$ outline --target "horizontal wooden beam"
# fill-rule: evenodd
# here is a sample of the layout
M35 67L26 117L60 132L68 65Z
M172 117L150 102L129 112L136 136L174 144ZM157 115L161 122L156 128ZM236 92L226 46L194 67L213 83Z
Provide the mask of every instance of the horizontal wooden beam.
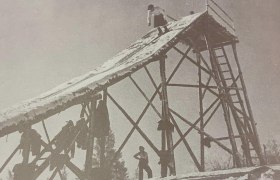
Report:
M215 139L220 141L225 140L229 140L229 137L221 137L219 138L215 138ZM232 137L236 138L241 138L241 136L237 135Z
M183 87L198 88L209 88L216 89L219 87L215 86L211 86L201 85L202 86L198 85L184 84L180 84L170 83L166 85L168 86Z

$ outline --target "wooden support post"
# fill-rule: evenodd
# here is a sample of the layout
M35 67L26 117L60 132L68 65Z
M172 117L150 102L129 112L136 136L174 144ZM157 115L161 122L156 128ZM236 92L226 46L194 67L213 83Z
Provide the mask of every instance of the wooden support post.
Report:
M157 94L159 94L159 90L161 87L161 85L157 86L154 79L153 78L147 67L146 66L144 67L147 74L152 83L155 88L155 91L152 96L148 101L148 103L145 107L138 119L137 119L135 123L137 126L148 109L151 104L152 106L152 103ZM188 47L182 58L181 58L179 62L173 70L167 81L168 84L172 78L177 71L180 66L185 58L185 57L191 49L191 47ZM133 127L126 137L122 144L120 146L118 150L116 151L115 156L116 157L121 151L124 147L127 142L133 133L136 128L136 126L133 126ZM115 159L114 157L113 159Z
M99 142L100 150L100 167L103 168L104 168L105 160L105 149L106 137L104 136L102 137L101 137ZM103 94L103 101L107 107L107 89L104 89Z
M159 94L159 90L161 87L161 83L158 87L156 84L154 80L147 67L146 66L144 67L148 76L152 83L155 88L155 91L152 96L149 100L147 104L139 117L136 121L135 123L131 121L131 119L130 117L115 100L110 96L109 97L124 114L133 125L133 127L126 137L122 144L120 146L118 150L117 150L113 159L119 154L124 147L127 142L133 133L136 128L138 130L140 134L144 134L142 136L145 138L148 143L154 150L159 156L159 151L149 140L146 136L143 136L145 134L139 131L141 130L138 126L139 123L144 115L148 109L151 104L152 106L152 103L157 94ZM167 82L168 84L173 77L191 49L189 46L184 54L182 51L183 55L179 62L173 70L171 74L167 80Z
M90 112L90 116L89 114L90 119L89 124L89 133L87 145L86 157L85 166L85 172L87 176L88 177L89 177L92 169L92 160L94 144L94 140L93 131L94 123L95 119L94 119L96 111L96 100L92 100L90 103L90 108L89 106Z
M29 141L28 143L23 144L23 148L22 153L23 159L22 164L27 165L28 165L29 161L30 153L31 149L31 145ZM22 133L25 134L26 137L24 138L29 138L30 134L30 130L29 128L27 129Z
M104 137L106 136L102 137L99 139L100 153L100 167L103 168L104 168L105 160L105 149L106 137Z
M202 68L198 67L198 71L199 87L199 107L200 111L199 112L199 116L201 117L200 124L200 128L203 132L204 131L204 127L203 112L203 102L202 85L202 78L201 69ZM204 171L205 171L205 158L204 139L204 135L202 134L200 134L200 153L201 163L200 161L201 166L201 170ZM198 53L196 53L197 61L198 65L201 66L201 61L200 54Z
M245 83L241 69L241 68L238 57L236 48L236 44L234 43L233 42L232 46L234 57L238 70L242 87L245 100L245 101L248 111L251 123L252 128L253 128L255 143L252 144L255 144L256 153L257 153L261 166L262 165L266 164L265 161L262 151L258 134L255 121L254 120L254 119L251 106L249 100Z
M167 84L165 70L166 70L165 63L165 57L162 57L159 62L160 62L160 72L162 88L161 96L162 106L162 121L169 122L170 122L169 115L168 97L167 94ZM171 133L170 129L163 129L162 132L162 151L168 150L168 151L170 154L170 164L169 164L171 168L170 169L170 174L174 175L176 174L175 167L175 162L174 155L173 146L172 131ZM161 163L163 174L162 172L162 176L166 177L167 175L164 170L164 169L168 167L163 167L168 165ZM166 147L167 144L167 149Z

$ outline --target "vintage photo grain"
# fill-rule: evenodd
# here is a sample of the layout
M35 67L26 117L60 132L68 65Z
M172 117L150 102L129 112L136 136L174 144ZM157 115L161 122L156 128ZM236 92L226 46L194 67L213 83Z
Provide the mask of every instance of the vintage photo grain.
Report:
M161 180L280 180L280 104L279 87L280 67L279 62L280 50L280 0L82 0L0 0L0 173L0 180L142 180L146 179Z

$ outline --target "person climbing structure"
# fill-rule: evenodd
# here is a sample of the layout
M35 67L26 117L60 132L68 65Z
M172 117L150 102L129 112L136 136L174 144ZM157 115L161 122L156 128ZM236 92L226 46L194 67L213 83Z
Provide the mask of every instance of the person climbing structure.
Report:
M175 175L175 168L172 164L171 162L171 158L172 158L170 150L161 150L160 152L159 150L159 155L160 159L158 163L159 164L161 165L161 178L162 178L166 177L168 173L168 168L169 170L169 175Z
M146 153L143 146L139 146L139 152L134 155L134 158L139 160L139 165L138 163L139 169L139 180L143 180L143 170L145 170L147 172L148 178L152 178L152 171L148 164L148 156L147 151Z
M158 27L157 28L159 32L159 36L163 34L163 32L161 28L161 26L163 26L165 31L164 33L168 32L169 31L167 27L167 21L165 17L165 10L157 6L154 6L153 4L149 4L151 5L148 5L147 22L149 27L151 25L151 21L152 15L154 18L154 27Z

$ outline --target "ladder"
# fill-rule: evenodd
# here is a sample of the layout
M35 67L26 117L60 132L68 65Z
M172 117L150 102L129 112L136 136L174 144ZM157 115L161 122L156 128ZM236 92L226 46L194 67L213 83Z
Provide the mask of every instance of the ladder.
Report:
M253 131L250 122L250 118L246 110L242 97L241 91L243 90L242 87L238 87L237 81L240 76L235 77L231 66L225 50L223 46L219 46L221 47L216 47L212 49L212 51L216 65L216 68L220 77L221 84L223 88L222 90L225 94L227 103L232 113L235 122L237 126L237 129L240 135L240 138L242 142L242 148L246 158L247 165L253 165L251 153L250 151L254 151L257 145L254 140L252 134L253 136ZM254 148L250 148L251 144Z

